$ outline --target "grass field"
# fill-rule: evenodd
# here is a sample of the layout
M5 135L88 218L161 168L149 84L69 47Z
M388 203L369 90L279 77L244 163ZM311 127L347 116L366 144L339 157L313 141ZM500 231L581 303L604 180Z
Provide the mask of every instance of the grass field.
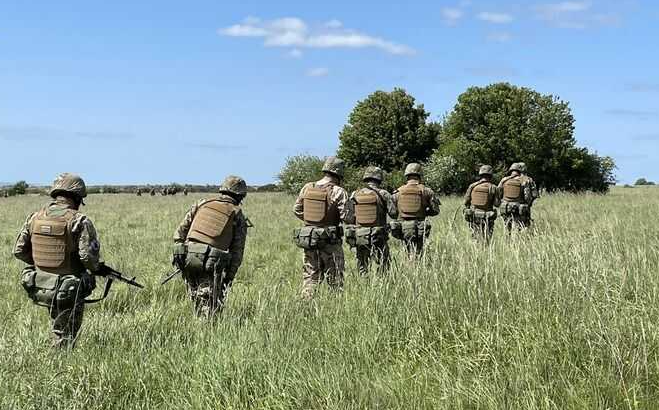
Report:
M282 194L255 194L247 198L245 209L255 226L250 232L245 260L220 321L212 325L194 318L180 279L158 287L160 276L170 270L171 235L195 197L90 196L84 211L94 220L100 236L104 258L111 265L148 285L144 291L135 291L117 283L107 301L88 308L78 346L69 354L50 350L47 312L29 303L19 283L21 264L10 256L16 234L26 215L47 201L45 197L0 198L0 393L0 409L310 409L436 409L593 408L650 409L659 407L659 189L615 189L607 196L551 195L541 198L535 209L536 235L505 237L500 223L490 248L473 244L461 215L453 218L460 201L456 198L445 199L441 215L434 219L433 236L425 260L413 265L403 259L399 243L394 244L395 265L389 277L358 278L352 254L348 250L345 293L320 292L310 304L300 301L301 253L289 239L297 222L291 215L293 198Z

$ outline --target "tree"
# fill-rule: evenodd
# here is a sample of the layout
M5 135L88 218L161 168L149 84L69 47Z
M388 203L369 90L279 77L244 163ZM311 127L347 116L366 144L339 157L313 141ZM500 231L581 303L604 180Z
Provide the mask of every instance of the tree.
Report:
M495 169L497 177L501 177L513 162L524 161L539 186L550 190L563 189L605 191L614 179L613 172L615 165L612 159L591 153L587 149L576 147L574 136L574 120L568 103L550 95L543 95L533 90L504 83L500 83L482 87L472 87L458 97L458 102L443 124L442 133L442 145L433 155L433 163L441 163L447 157L454 157L460 172L449 180L465 188L465 178L473 179L480 164L491 164Z
M298 155L296 156L288 157L278 176L282 189L291 194L298 194L302 187L308 182L318 179L322 176L322 168L325 161L321 158L316 156L306 155Z
M26 194L27 188L30 186L24 181L20 181L13 185L13 186L10 190L10 195L22 195Z
M634 185L640 186L655 185L655 183L651 181L649 181L645 178L638 178Z
M415 105L415 99L404 90L398 88L391 92L377 91L358 103L349 116L349 120L339 135L340 142L338 156L346 161L347 166L362 167L376 165L387 171L403 168L407 162L424 162L438 145L440 125L436 123L426 123L429 116L422 105Z

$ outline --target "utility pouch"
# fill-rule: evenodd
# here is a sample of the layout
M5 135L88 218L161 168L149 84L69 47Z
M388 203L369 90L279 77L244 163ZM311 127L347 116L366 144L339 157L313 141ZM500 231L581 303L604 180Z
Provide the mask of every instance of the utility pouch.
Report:
M187 247L187 252L183 272L185 278L203 275L206 271L205 270L206 263L210 250L210 246L205 244L193 242L188 242Z
M77 302L81 303L88 294L86 294L81 278L71 275L66 275L60 277L60 283L57 290L56 297L58 305L71 306L75 305Z
M340 226L332 226L323 229L328 239L328 243L331 244L341 244L342 242L344 231L343 233L343 228Z
M526 204L519 204L518 209L519 215L522 216L526 216L530 215L530 207Z
M329 241L329 237L325 228L319 228L311 226L306 226L301 228L295 229L294 234L294 241L297 246L306 250L315 250L324 247Z
M477 221L481 221L486 219L487 217L487 212L479 209L474 209L473 212L473 219Z
M497 219L497 214L496 210L492 210L494 211L488 211L486 214L486 218L488 222L492 222Z
M355 247L357 246L356 235L356 228L353 226L349 226L345 228L345 235L346 243L351 247Z
M47 306L51 306L57 295L57 290L60 279L59 275L38 271L34 267L30 266L24 269L21 282L28 295L33 301L34 303Z
M402 240L403 238L402 223L399 221L390 221L389 226L392 236L397 239Z
M474 210L470 208L464 208L463 213L464 216L466 221L469 222L473 222L474 218Z
M406 221L402 221L401 226L402 224L402 235L404 240L407 241L414 240L420 237L418 227L419 222L415 220L410 220Z
M231 255L229 251L225 251L211 246L205 265L206 272L210 272L221 271L230 265L231 259Z
M385 228L381 227L361 227L356 230L356 245L359 246L368 247L381 246L386 242L388 238L388 234Z

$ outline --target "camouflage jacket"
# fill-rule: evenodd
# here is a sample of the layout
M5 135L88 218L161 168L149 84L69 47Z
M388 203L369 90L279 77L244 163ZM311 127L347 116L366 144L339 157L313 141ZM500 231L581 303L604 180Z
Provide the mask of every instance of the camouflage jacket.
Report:
M525 203L531 206L535 200L539 197L539 192L535 183L532 178L531 178L526 175L520 175L516 176L510 175L503 178L498 185L498 195L501 200L503 197L503 188L505 183L509 180L513 178L518 178L520 181Z
M469 186L465 194L464 199L464 206L467 208L471 207L471 198L473 189L477 186L483 184L488 184L489 198L492 208L500 206L500 200L499 191L496 185L495 185L490 181L486 179L481 179L473 183Z
M422 199L422 203L425 209L425 214L428 216L434 216L439 215L440 211L441 202L438 195L434 193L432 189L424 185L423 188ZM399 192L400 188L396 190L392 196L392 201L394 206L396 210L396 217L398 217L398 203L400 195ZM420 184L420 182L413 179L408 181L406 185L415 184Z
M323 188L331 184L334 185L329 193L329 206L337 208L339 215L339 219L345 223L349 223L354 218L351 213L351 211L347 205L348 197L346 190L338 185L339 181L337 179L327 176L314 183L314 182L307 183L301 190L296 200L294 207L294 213L297 218L304 221L304 199L307 189L314 186Z
M73 241L77 248L78 255L84 267L90 271L95 272L99 270L99 266L102 261L100 254L100 245L95 228L91 220L83 214L78 212L72 222L72 227L71 232L73 236ZM35 212L28 217L18 235L13 251L15 257L30 265L34 265L32 253L31 233L30 230L34 219L38 212ZM64 209L74 209L71 200L59 196L46 207L50 211L56 211Z
M355 191L351 194L347 205L349 209L350 220L346 222L350 224L355 224L355 204L356 206L355 196L359 194L366 194L371 192L374 190L379 194L379 198L384 201L385 213L384 219L386 223L386 215L393 219L397 218L397 208L393 201L392 196L389 192L381 188L376 184L372 182L368 182L366 187Z
M242 263L248 230L248 226L247 219L239 206L233 220L233 238L229 250L231 257L231 262L226 271L228 277L233 278L237 272ZM185 216L183 220L179 225L174 235L174 243L184 243L187 239L188 233L199 208L209 200L204 198L192 206ZM218 199L226 200L238 205L232 197L224 194L220 194Z

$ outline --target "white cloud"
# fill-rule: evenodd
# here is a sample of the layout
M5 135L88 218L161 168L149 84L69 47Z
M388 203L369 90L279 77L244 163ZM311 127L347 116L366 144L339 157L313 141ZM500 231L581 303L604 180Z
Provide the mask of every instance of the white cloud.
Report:
M606 18L588 15L593 4L589 1L565 1L563 2L543 4L536 7L536 13L539 18L548 22L553 25L563 28L576 29L586 29L590 23L606 24L613 19L607 14Z
M306 75L309 77L323 77L328 75L329 73L329 69L324 67L317 67L319 68L314 68L309 70Z
M287 53L288 55L289 56L293 58L300 58L303 56L303 52L299 49L296 48L291 50Z
M315 48L375 48L396 55L410 55L416 52L410 47L373 36L346 29L338 20L332 20L319 27L310 28L303 20L292 17L284 18L268 21L262 21L254 17L250 17L241 23L217 30L220 35L235 37L258 37L264 39L264 45L270 47Z
M494 24L507 24L513 21L513 16L507 13L487 12L482 12L477 15L477 18L483 21Z
M503 43L508 42L512 39L512 35L510 33L504 32L495 32L487 35L487 40L492 42L496 42Z
M442 19L446 24L451 25L455 25L464 15L464 11L459 8L454 8L449 7L441 9L441 15Z

